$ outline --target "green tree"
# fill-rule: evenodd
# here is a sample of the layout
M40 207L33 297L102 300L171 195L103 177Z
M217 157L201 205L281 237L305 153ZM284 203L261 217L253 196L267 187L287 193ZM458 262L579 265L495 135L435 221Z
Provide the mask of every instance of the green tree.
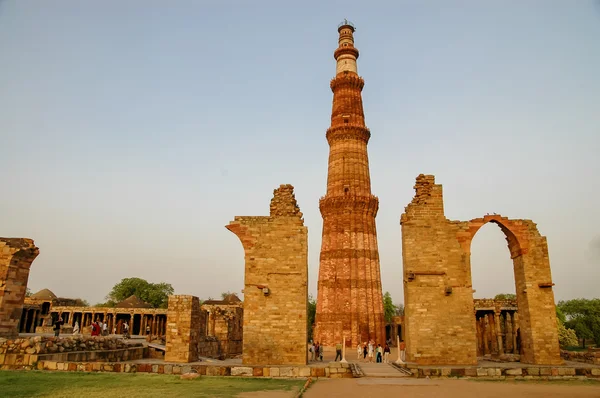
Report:
M565 326L574 330L578 338L582 340L582 347L585 347L585 339L593 339L596 345L600 345L600 299L572 299L574 300L562 301L558 303L559 310L564 314L566 319Z
M392 317L396 315L396 307L393 303L393 301L390 293L386 291L383 297L384 316L385 320L388 324L392 322Z
M225 292L221 293L221 298L224 299L228 296L232 294L230 291Z
M28 286L26 289L25 297L30 297L32 294L32 292Z
M516 294L508 293L500 293L502 294L497 294L494 298L494 300L516 300L517 297Z
M151 283L143 279L133 277L135 278L124 278L112 288L111 292L107 295L106 299L110 302L117 303L133 295L150 304L155 308L166 308L168 305L168 296L173 294L174 290L171 284L165 283Z
M313 326L315 322L316 314L316 301L311 294L310 296L309 294L308 301L308 312L307 316L308 330L308 335L309 341L313 339Z

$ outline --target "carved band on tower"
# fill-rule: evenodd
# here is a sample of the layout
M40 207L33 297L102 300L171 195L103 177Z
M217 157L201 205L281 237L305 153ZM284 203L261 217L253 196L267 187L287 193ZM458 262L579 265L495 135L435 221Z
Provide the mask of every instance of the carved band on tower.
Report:
M327 192L319 204L323 222L322 245L321 249L314 340L328 346L340 343L345 336L348 345L354 346L372 339L377 343L385 343L385 334L380 269L375 219L378 208L378 198L371 193L371 188L367 149L370 133L365 124L361 93L365 82L357 73L357 59L360 53L354 46L354 26L346 20L338 26L339 38L338 47L333 54L337 64L335 77L330 84L333 94L331 125L325 134L330 147L328 169Z

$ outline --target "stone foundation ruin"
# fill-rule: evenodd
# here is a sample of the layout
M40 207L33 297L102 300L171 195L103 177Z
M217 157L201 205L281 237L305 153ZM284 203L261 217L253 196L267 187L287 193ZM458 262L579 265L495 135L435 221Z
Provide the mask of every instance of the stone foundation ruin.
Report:
M563 363L560 356L554 298L546 238L539 233L534 223L529 220L513 220L497 215L490 215L469 221L451 221L444 216L442 186L435 183L434 175L421 175L417 177L415 186L416 194L401 217L403 268L407 354L406 360L421 365L477 365L477 332L476 321L473 315L473 291L471 277L470 248L472 239L480 227L489 222L497 224L506 236L511 257L513 261L519 317L520 339L522 347L521 363L552 365Z
M307 364L307 339L308 267L307 256L308 252L307 231L291 185L281 185L274 193L270 206L270 216L257 217L237 216L226 228L238 236L245 250L245 266L243 330L243 364L302 365Z

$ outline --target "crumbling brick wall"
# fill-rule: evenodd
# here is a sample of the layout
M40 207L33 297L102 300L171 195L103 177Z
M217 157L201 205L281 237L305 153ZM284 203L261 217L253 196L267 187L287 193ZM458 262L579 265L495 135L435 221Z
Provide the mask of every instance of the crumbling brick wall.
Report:
M470 264L470 249L472 238L480 227L489 221L498 224L506 236L514 266L520 330L523 349L522 362L536 364L562 364L559 352L554 300L546 239L540 235L534 223L529 220L510 220L495 214L465 222L448 220L444 214L442 186L435 183L434 175L418 175L415 186L416 194L401 218L404 281L407 361L425 365L442 364L473 365L477 363L477 346L475 318L473 314L473 293Z
M31 239L19 238L0 238L0 337L12 338L18 336L18 327L22 312L29 274L30 266L39 253L39 250Z
M307 231L291 185L281 185L275 192L270 207L270 216L258 217L236 217L226 228L237 235L241 241L245 252L245 273L243 327L243 351L242 360L244 364L307 364L307 308L308 294ZM263 288L268 289L268 294L264 293Z

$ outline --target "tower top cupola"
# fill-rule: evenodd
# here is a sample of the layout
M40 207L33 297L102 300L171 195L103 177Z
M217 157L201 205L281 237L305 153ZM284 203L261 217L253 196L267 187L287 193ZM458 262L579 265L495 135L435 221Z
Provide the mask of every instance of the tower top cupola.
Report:
M359 55L359 51L354 46L354 39L353 34L356 29L353 23L345 19L338 26L339 39L338 40L338 47L334 53L334 57L337 61L336 74L347 72L352 72L357 74L357 63L356 61Z

